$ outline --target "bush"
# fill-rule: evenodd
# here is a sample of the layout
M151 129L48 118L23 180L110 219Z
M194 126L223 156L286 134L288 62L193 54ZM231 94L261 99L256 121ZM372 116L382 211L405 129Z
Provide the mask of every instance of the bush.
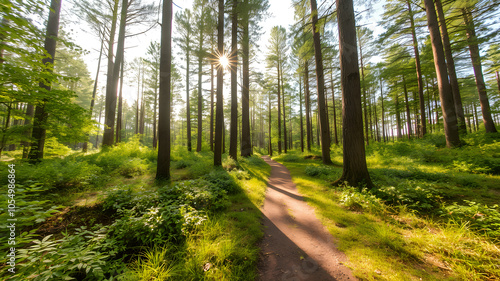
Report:
M459 205L455 202L451 205L444 207L444 211L443 216L463 223L469 223L470 228L483 233L491 237L498 239L500 238L500 214L498 205L496 205L489 207L488 206L467 200L463 200L469 205L465 206Z
M178 182L170 186L163 187L159 191L159 195L162 202L172 202L172 204L183 205L187 205L199 210L203 210L204 209L212 211L224 209L230 204L227 195L227 191L205 180L189 180L187 181Z
M417 211L432 211L438 209L442 200L442 196L439 191L427 184L419 183L418 185L412 181L407 181L400 184L396 187L392 186L379 188L378 190L374 190L375 194L386 202L393 205L406 205L409 209Z
M118 172L123 176L129 178L131 178L142 175L146 173L148 169L148 167L144 160L142 160L138 158L133 158L128 160L123 164L123 165L118 168Z
M334 170L326 166L307 166L304 171L306 175L313 177L325 176L331 174L333 171Z
M383 204L380 199L379 199L374 195L367 191L367 189L363 189L360 193L356 188L346 186L342 192L340 199L340 203L348 208L352 210L367 210L373 213L378 213L382 212L385 208Z
M212 184L212 186L219 188L226 191L230 194L233 194L239 191L239 187L232 177L226 171L222 170L218 169L220 170L214 170L203 177L205 180Z

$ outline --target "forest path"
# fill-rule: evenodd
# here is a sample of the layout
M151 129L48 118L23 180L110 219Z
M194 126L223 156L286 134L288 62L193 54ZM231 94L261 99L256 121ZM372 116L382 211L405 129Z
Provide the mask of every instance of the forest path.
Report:
M265 281L305 281L356 280L349 269L341 263L347 260L346 256L337 249L330 234L315 215L314 210L303 199L292 180L288 169L268 156L261 156L272 168L268 182L268 186L262 211L264 215L263 222L265 229L263 238L260 245L261 251L258 268L259 276L258 280Z

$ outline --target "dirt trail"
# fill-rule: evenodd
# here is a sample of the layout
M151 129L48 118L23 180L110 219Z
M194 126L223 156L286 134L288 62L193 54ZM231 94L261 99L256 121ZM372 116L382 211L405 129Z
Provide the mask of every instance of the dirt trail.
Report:
M265 232L261 245L261 254L259 264L259 281L305 281L356 280L349 269L341 263L348 259L336 247L331 236L315 215L314 210L306 203L298 192L295 185L292 181L289 171L282 165L272 160L267 156L262 157L272 168L268 183L268 187L263 208Z

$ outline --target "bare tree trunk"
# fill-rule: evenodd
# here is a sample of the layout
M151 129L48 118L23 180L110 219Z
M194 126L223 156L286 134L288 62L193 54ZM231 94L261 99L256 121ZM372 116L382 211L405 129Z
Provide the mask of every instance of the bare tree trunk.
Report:
M418 43L416 35L415 25L414 21L414 17L411 6L410 0L406 0L410 16L410 20L412 35L413 45L415 57L415 61L417 78L418 89L419 103L421 114L420 116L421 120L421 129L419 135L422 139L427 132L426 126L425 105L425 101L423 91L424 86L423 83L419 52L418 47Z
M304 138L303 121L303 116L302 97L302 85L300 77L299 78L299 99L300 117L300 136L301 152L304 152Z
M331 164L332 162L330 156L330 143L331 145L330 137L328 119L325 108L324 79L323 59L322 56L320 38L319 30L319 26L317 26L318 20L317 7L316 0L311 0L312 26L315 55L316 66L317 86L318 102L320 106L319 109L319 113L321 136L322 160L323 164Z
M384 142L388 141L386 139L385 122L385 112L384 105L383 88L382 79L380 79L380 84L381 102L382 126L382 130L383 140Z
M281 74L278 75L281 75L281 88L283 107L283 126L284 132L283 130L284 142L284 153L287 153L287 148L288 144L287 140L288 136L287 136L286 117L286 113L285 98L285 94L283 82L283 73L282 75L283 70L281 68Z
M114 135L115 122L115 118L117 102L117 88L119 76L119 70L121 63L123 59L126 21L127 16L128 0L122 0L122 6L120 24L118 36L117 48L115 62L113 63L112 76L111 80L108 79L108 83L106 87L106 96L105 119L105 125L103 137L103 141L102 148L113 145Z
M170 155L171 151L170 136L170 121L171 99L171 43L172 21L172 0L164 0L163 3L162 19L161 36L160 73L159 106L158 135L158 156L156 178L158 180L170 180Z
M363 62L362 43L359 37L358 39L359 47L359 48L361 68L361 82L363 101L363 111L364 119L365 133L365 137L366 145L369 145L369 136L368 126L367 105L367 101L366 97L367 95L365 87L365 83L364 66ZM356 30L359 31L359 29Z
M211 83L210 102L210 150L213 151L214 149L214 65L215 64L211 63Z
M122 99L123 99L122 95L123 91L123 83L124 67L124 63L122 60L120 74L121 72L120 79L120 86L118 102L117 122L116 123L116 143L119 143L121 140L122 120L123 110L122 102L123 103Z
M312 135L311 120L310 96L309 85L309 75L308 64L307 60L305 60L304 65L304 73L305 95L305 104L306 126L306 147L308 152L312 151L311 150Z
M104 34L103 37L101 41L101 44L99 56L97 69L96 74L96 78L95 78L93 90L91 102L89 113L89 117L90 121L92 119L92 115L95 104L95 99L97 90L97 86L100 68L103 50L104 44ZM87 140L83 144L82 152L86 153L88 149L89 135L87 135Z
M335 95L334 89L333 70L331 73L331 82L332 98L333 116L333 123L334 137L334 141L336 145L338 145L338 141L337 124L336 110Z
M214 166L221 166L222 162L223 131L223 69L221 65L218 65L217 70L217 89L216 112L215 137L214 158ZM224 51L224 0L219 0L218 3L218 53L222 55Z
M475 28L472 15L468 8L462 8L462 12L464 20L466 26L467 38L469 46L470 53L477 87L483 120L484 126L485 124L486 133L493 133L497 132L494 122L491 115L491 112L482 70L482 66L477 39Z
M249 21L248 10L244 15L243 21L242 48L243 77L242 94L242 133L241 150L241 154L244 158L252 155L252 143L250 137L249 111L250 105L249 91L250 83L249 59L250 55L250 42ZM245 0L245 7L248 7L248 0Z
M411 139L412 132L411 127L412 129L410 114L410 108L409 104L407 87L405 77L403 74L403 82L405 98L406 114L407 123L407 127L408 139Z
M363 132L363 124L361 100L360 73L359 75L358 57L356 45L356 31L353 4L352 0L336 0L339 35L340 64L341 72L343 115L343 171L342 175L334 184L338 185L346 182L351 186L365 186L370 189L373 185L368 172L366 162Z
M197 133L197 146L196 151L199 152L202 150L202 136L203 132L202 119L203 101L202 94L202 63L203 57L202 57L203 35L203 28L200 28L199 41L198 67L198 100L197 107L198 113L197 128L198 126ZM204 21L200 19L201 23L202 22Z
M452 90L448 80L448 76L443 46L440 35L438 23L433 1L434 0L424 0L427 13L428 26L430 33L434 60L441 104L443 114L446 142L448 147L455 147L460 145L460 141L458 129L457 119L453 96Z
M34 114L34 106L31 104L27 104L26 109L26 117L24 121L24 125L25 127L31 124L31 118L33 118ZM22 159L27 159L29 154L29 152L30 142L27 140L22 142L23 150ZM23 134L26 139L28 139L31 135L31 129L27 129Z
M53 73L53 68L56 51L56 41L58 36L61 5L62 0L52 0L51 2L44 46L48 56L43 59L42 63L48 67L44 70L49 73ZM45 107L47 100L44 100L39 104L35 108L32 136L33 140L28 158L31 163L35 163L43 159L46 131L45 126L47 122L48 114L45 110ZM51 91L51 85L49 81L41 82L39 86L48 92Z
M238 23L236 10L237 8L237 0L233 0L233 4L231 16L232 25L231 34L231 54L230 58L231 84L231 110L230 131L229 156L235 160L237 160L238 129L238 118L237 85L237 75L238 47L237 40L238 32L237 28Z

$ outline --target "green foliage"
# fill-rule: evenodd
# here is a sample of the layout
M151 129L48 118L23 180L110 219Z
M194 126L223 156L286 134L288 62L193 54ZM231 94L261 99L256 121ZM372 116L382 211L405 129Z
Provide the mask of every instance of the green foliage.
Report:
M366 189L364 189L360 192L357 188L347 186L343 188L340 198L340 203L346 207L352 210L366 210L372 213L380 213L385 210L385 206L379 198L372 194Z
M162 247L157 246L145 251L138 259L134 264L133 262L133 270L131 279L136 280L149 280L152 278L159 280L168 280L174 277L176 272L178 269L172 261L171 250L166 247Z
M106 242L104 238L105 228L98 231L90 231L83 228L77 228L75 233L71 235L65 235L62 239L52 240L52 235L47 236L41 240L33 240L34 245L28 248L19 250L19 271L13 276L18 280L72 280L76 279L81 280L100 280L104 279L107 268L107 261L109 257L114 255L114 251L108 251L110 246Z
M138 158L133 158L128 160L127 160L123 165L118 168L118 173L125 177L130 178L131 178L142 175L146 173L148 169L148 165L145 162L145 161Z
M223 190L230 194L233 194L239 191L239 188L237 184L230 174L225 171L221 169L216 169L205 175L203 178L214 186Z
M430 212L439 208L443 197L439 191L428 184L420 183L410 180L403 182L395 187L396 186L391 186L381 187L373 192L387 203L393 205L406 205L410 210Z
M497 239L500 239L500 213L498 205L496 205L489 207L486 205L467 200L463 201L469 205L467 206L459 205L455 202L451 205L445 206L443 216L462 223L468 223L470 228L483 233L490 237Z

